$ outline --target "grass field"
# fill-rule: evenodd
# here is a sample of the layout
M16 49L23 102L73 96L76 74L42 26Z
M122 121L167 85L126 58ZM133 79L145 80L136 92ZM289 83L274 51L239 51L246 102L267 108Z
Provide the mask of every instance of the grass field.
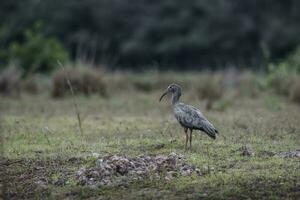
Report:
M72 98L56 99L49 98L49 94L42 94L34 96L24 96L18 99L0 97L1 127L1 137L3 156L1 163L1 185L4 197L11 199L30 198L55 199L78 199L82 198L95 199L276 199L300 199L300 158L283 158L275 154L300 149L300 107L284 98L268 93L261 93L255 99L246 96L229 98L225 109L205 110L206 101L197 99L192 93L183 94L182 101L193 105L201 109L208 119L218 128L220 135L216 140L212 140L204 134L194 131L193 146L192 151L184 151L184 145L185 135L173 116L169 100L159 103L158 99L162 91L157 90L149 92L124 91L114 93L108 97L104 98L97 96L86 97L80 96L76 97L82 119L82 135L79 130ZM83 166L93 166L96 159L95 155L100 156L116 154L134 156L145 154L154 155L162 154L166 155L172 152L183 154L188 161L199 168L202 175L181 176L168 180L147 178L119 186L92 187L79 185L75 177L76 172ZM243 148L246 146L253 149L254 154L250 156L243 155ZM215 103L223 105L223 100Z

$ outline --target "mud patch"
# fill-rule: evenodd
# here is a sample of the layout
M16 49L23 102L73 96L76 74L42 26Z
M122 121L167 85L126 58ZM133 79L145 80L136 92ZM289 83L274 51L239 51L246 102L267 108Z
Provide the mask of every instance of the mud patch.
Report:
M107 156L102 158L98 158L95 163L95 167L87 168L84 167L77 171L76 178L81 186L82 185L98 186L105 185L111 186L120 185L127 183L134 180L139 180L148 176L158 178L163 178L169 180L175 177L182 176L189 176L193 174L201 175L200 170L193 165L187 163L185 158L181 154L171 153L168 155L159 155L153 156L147 155L143 155L135 157L122 156L118 155Z

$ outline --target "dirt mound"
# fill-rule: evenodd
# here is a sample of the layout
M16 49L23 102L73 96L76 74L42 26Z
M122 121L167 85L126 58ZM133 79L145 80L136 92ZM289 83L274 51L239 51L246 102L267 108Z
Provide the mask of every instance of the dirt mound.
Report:
M113 185L121 183L125 180L125 182L129 180L138 180L147 176L150 176L160 178L171 179L177 176L188 176L194 174L201 175L200 170L194 166L187 163L185 159L182 155L174 153L170 153L169 155L157 155L155 156L143 155L135 157L121 156L117 155L109 156L97 159L94 167L88 168L82 168L77 172L76 177L79 184L84 185Z
M282 152L277 154L277 156L284 158L293 158L297 157L300 158L300 150L294 150L296 151Z

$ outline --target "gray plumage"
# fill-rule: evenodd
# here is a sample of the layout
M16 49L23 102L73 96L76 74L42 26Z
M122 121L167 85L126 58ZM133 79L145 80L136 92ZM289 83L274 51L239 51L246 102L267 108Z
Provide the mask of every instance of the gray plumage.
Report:
M172 95L172 104L173 110L175 117L184 129L184 131L186 135L186 143L185 147L187 148L187 143L189 138L190 143L190 147L191 149L192 137L192 131L195 130L199 130L204 132L210 137L214 139L216 139L216 134L217 136L218 132L215 128L204 116L199 109L196 108L192 106L179 102L179 101L181 94L181 89L179 85L175 84L170 84L167 89L162 95L160 98L160 101L166 94L171 93ZM188 136L187 130L189 129L190 131L190 136Z

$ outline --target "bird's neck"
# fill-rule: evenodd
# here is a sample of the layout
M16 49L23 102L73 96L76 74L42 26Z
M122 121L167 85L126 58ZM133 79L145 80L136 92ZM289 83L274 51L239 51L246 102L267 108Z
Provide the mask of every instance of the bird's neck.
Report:
M173 94L172 97L172 105L176 105L179 101L181 94L179 93L175 93L177 94Z

